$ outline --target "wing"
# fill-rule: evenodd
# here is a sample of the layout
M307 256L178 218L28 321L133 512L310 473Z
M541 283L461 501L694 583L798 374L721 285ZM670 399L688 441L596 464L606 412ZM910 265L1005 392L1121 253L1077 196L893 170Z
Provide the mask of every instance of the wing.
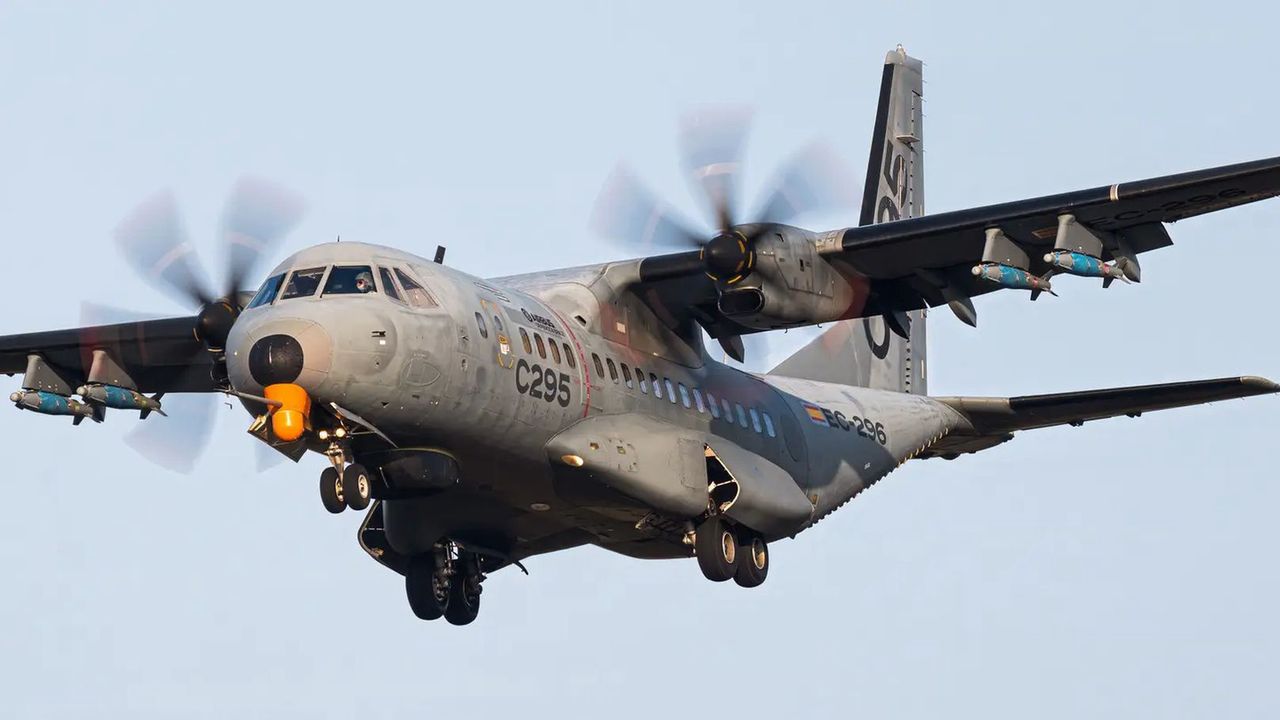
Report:
M0 372L10 375L26 372L33 356L58 375L72 388L86 381L94 364L96 351L101 351L136 384L136 389L144 393L167 392L212 392L217 389L210 374L212 365L210 354L195 336L196 317L179 317L4 336L0 337Z
M1000 284L974 275L974 267L987 261L1014 266L1040 277L1058 269L1043 258L1062 243L1063 218L1070 217L1078 228L1067 243L1095 243L1092 254L1104 261L1125 261L1130 279L1138 280L1136 255L1172 244L1164 224L1280 195L1280 157L995 205L847 229L819 251L849 274L871 280L871 299L861 314L869 315L934 306L1002 288Z
M1066 424L1079 425L1087 421L1123 415L1135 417L1144 412L1280 392L1280 385L1260 377L1239 377L1208 380L1006 398L953 397L934 399L951 407L966 418L970 427L950 433L930 448L923 456L948 458L989 448L1011 439L1016 431Z

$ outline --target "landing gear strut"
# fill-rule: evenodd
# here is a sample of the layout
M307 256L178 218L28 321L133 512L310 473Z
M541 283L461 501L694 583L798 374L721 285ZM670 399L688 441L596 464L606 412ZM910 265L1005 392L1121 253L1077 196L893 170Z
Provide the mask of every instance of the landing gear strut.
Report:
M452 625L466 625L475 620L479 612L482 583L485 577L481 571L479 558L475 553L461 549L452 541L442 541L429 553L416 556L411 560L406 577L406 593L409 604L415 615L424 620L434 620L443 616Z
M732 578L741 587L756 587L764 582L768 574L769 555L766 542L760 535L748 529L730 524L721 517L713 515L702 522L695 531L694 547L699 566L705 577L715 582L723 582Z
M325 509L332 513L340 513L348 507L356 511L366 509L370 503L372 488L371 476L367 469L359 463L346 464L346 451L336 439L325 452L332 465L323 471L320 478L320 496Z

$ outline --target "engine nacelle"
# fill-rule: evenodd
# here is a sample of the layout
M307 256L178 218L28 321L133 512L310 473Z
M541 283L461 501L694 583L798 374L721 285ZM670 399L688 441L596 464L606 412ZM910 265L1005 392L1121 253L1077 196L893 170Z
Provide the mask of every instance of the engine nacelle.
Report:
M783 226L771 226L755 239L753 249L755 254L753 270L743 280L722 288L718 304L719 312L748 327L764 330L795 327L837 320L854 316L861 310L869 292L869 282L864 278L848 278L817 253L816 235L798 228Z

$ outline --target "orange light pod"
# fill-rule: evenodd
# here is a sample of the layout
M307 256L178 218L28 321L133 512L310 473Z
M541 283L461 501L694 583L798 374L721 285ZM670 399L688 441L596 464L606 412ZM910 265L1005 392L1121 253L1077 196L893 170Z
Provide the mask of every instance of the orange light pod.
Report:
M272 414L272 430L276 437L288 443L300 438L306 430L310 408L310 399L303 387L290 383L268 385L264 391L265 398L281 403Z

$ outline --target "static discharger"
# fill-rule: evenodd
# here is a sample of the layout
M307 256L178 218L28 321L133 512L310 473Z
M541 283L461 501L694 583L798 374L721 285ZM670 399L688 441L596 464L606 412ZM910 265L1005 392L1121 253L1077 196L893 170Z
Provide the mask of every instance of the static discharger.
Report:
M308 423L311 404L307 392L300 386L290 383L281 383L267 386L264 391L266 399L280 403L271 415L272 431L278 439L289 442L299 439L305 431Z
M1119 279L1126 283L1130 282L1118 265L1113 263L1106 263L1098 258L1083 253L1060 249L1056 249L1044 256L1044 260L1060 271L1068 274L1086 277L1097 277L1102 278L1104 288L1109 287L1114 280Z

